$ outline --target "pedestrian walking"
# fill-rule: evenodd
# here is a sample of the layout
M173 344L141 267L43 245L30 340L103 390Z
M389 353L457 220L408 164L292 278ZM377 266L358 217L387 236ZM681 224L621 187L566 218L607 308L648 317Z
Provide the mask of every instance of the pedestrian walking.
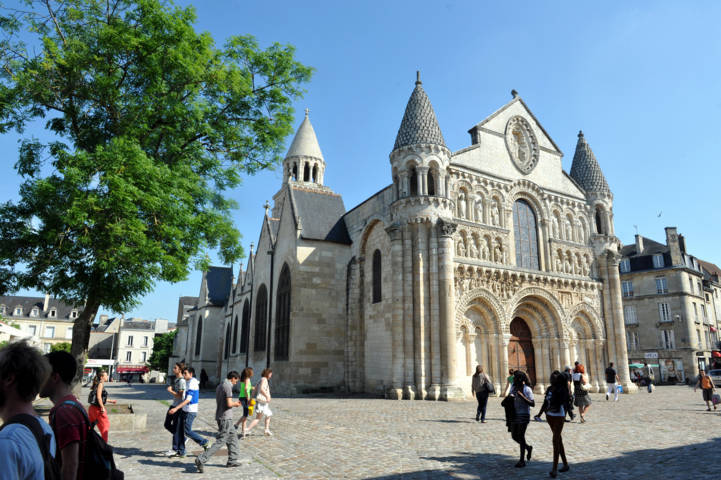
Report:
M705 370L700 370L699 376L697 377L697 381L694 386L694 393L698 387L702 389L702 397L707 407L707 411L711 411L711 404L716 411L717 407L713 402L713 394L715 390L714 384L710 376L706 374Z
M236 431L240 425L241 427L241 431L240 435L243 439L246 435L247 420L250 414L250 406L252 402L252 387L251 380L254 373L252 367L247 367L240 373L239 388L239 400L243 409L242 416L235 424Z
M204 464L222 447L227 445L228 453L228 459L226 467L236 467L242 465L239 459L240 451L236 429L233 423L233 417L232 408L241 406L241 402L234 399L233 388L238 382L241 376L234 370L228 373L226 378L216 389L216 408L215 417L218 427L218 433L215 441L210 448L199 455L195 460L195 464L199 472L203 474L204 468Z
M567 414L569 418L568 422L569 421L573 421L575 419L575 415L573 411L574 403L575 398L574 397L573 387L572 370L570 366L565 366L564 370L562 374L567 383L568 387L569 396L567 406Z
M77 363L75 359L70 353L63 351L57 351L44 355L51 367L51 373L39 395L44 398L50 398L54 405L49 414L50 424L54 432L59 453L56 457L60 466L62 480L82 480L87 478L84 471L84 456L89 428L87 421L88 415L84 408L72 391L72 385L77 369Z
M182 371L186 384L185 399L175 407L171 408L170 413L174 414L179 411L181 412L181 421L183 425L183 435L193 440L205 450L209 447L208 440L204 438L192 430L193 423L198 414L199 394L199 381L194 377L195 372L193 367L187 367ZM177 456L181 457L185 457L185 439L178 446Z
M548 474L553 478L557 478L557 472L567 472L569 468L562 439L562 431L565 424L566 408L569 402L568 382L563 374L556 370L551 374L550 381L550 386L546 393L544 402L547 406L546 415L547 422L552 432L553 458L552 470ZM562 469L558 469L559 456L563 463Z
M59 473L54 458L56 454L56 443L54 434L50 426L35 414L32 403L49 376L51 369L47 361L38 350L30 346L24 340L7 345L0 350L0 417L4 423L0 431L0 477L22 480L44 480L46 476L46 459L50 468L47 477L52 478L52 473L59 479Z
M181 412L176 410L172 413L173 408L178 406L183 400L185 396L186 386L186 382L183 376L182 372L185 366L183 362L176 362L173 367L173 372L175 376L173 385L167 387L167 391L173 396L172 404L167 411L165 419L164 426L172 435L172 441L171 448L164 454L169 457L178 456L179 452L185 452L180 446L185 444L184 426Z
M525 433L530 420L531 407L535 406L535 403L528 376L523 371L517 370L514 374L513 381L509 394L514 400L514 412L513 419L511 423L511 431L513 440L519 443L520 457L515 467L521 468L526 466L526 461L530 461L533 447L527 444L525 438Z
M477 365L475 373L472 378L472 392L476 397L478 404L475 420L485 424L486 411L489 394L494 393L494 388L491 379L484 372L482 366Z
M605 395L607 402L609 399L609 395L612 394L614 395L614 401L618 401L619 395L617 383L620 383L620 379L618 376L617 371L613 368L615 364L611 361L605 371L607 388L606 395Z
M113 399L108 399L107 390L103 387L108 378L108 373L104 370L100 370L94 378L88 398L89 408L88 412L90 423L95 422L99 432L105 442L108 442L108 435L110 424L106 409L107 403L114 404L118 403Z
M509 369L508 374L506 386L504 388L504 397L509 395L511 387L513 383L514 379L514 371L513 369Z
M647 385L647 389L648 393L652 393L654 388L654 384L655 376L652 368L644 360L644 365L642 368L642 375Z
M264 434L267 436L273 436L269 428L270 419L273 414L269 406L271 399L269 381L272 376L272 368L265 368L261 374L261 379L255 388L256 409L257 414L256 418L253 420L245 431L246 434L259 423L261 418L264 418L265 426Z
M590 407L592 402L588 394L591 386L589 382L589 378L586 374L584 365L578 363L574 371L573 376L574 394L575 398L574 403L579 409L580 423L586 423L585 415Z

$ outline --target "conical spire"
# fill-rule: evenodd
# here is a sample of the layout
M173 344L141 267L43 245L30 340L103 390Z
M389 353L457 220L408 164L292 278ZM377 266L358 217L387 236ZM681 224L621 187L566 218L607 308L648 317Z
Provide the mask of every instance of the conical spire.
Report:
M577 144L571 168L570 175L586 192L597 192L610 193L607 182L590 147L586 141L582 131L579 131Z
M309 119L309 110L306 109L305 114L305 118L298 129L293 141L287 153L286 158L297 156L315 157L313 158L324 159L318 143L314 129Z
M417 71L417 78L414 89L407 104L402 122L395 141L394 150L404 146L416 144L433 144L445 147L445 143L432 106L430 101L423 88L420 79L420 73Z

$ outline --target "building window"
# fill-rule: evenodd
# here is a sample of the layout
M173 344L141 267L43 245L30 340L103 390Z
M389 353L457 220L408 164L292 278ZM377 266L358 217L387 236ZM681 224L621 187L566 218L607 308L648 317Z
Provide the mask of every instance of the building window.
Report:
M277 294L276 307L276 317L274 358L278 361L289 360L289 354L290 313L291 309L291 279L288 265L284 263L280 276ZM375 254L374 256L374 265L375 263Z
M55 318L57 314L56 308L55 310L54 308L49 311L49 318Z
M667 303L660 303L658 304L659 314L659 321L662 322L672 322L669 307Z
M52 345L53 344L48 343L44 343L43 345L43 349L44 353L50 353Z
M621 260L619 264L621 274L622 273L626 273L630 272L630 260L627 258L625 258Z
M703 294L702 286L701 282L697 282L697 291L699 296L702 296Z
M144 339L143 346L147 347L149 343L149 338L148 336L144 336Z
M53 326L46 326L45 328L45 332L44 337L47 338L54 338L55 334L55 327Z
M127 345L128 346L133 346L133 336L131 335L132 336L128 336Z
M195 355L198 356L200 355L202 336L202 317L198 315L198 323L196 333L195 351Z
M126 353L126 362L131 362L132 360L132 353L133 352L129 351L127 352Z
M707 319L706 308L704 304L702 304L700 305L701 309L702 319L704 323L707 323Z
M254 351L265 351L266 347L266 336L268 301L268 295L265 285L261 285L258 291L257 295L255 315Z
M635 306L624 306L624 316L626 325L633 325L638 324L638 322L636 314L636 310Z
M372 303L377 303L381 302L382 298L382 280L381 276L382 272L382 267L381 260L382 262L381 254L380 250L376 249L373 255L372 272Z
M0 305L0 314L5 315L6 313L6 306L4 305Z
M694 310L694 315L695 321L696 323L700 323L700 321L698 313L698 308L696 303L694 302L692 302Z
M31 334L29 335L35 336L37 332L37 328L36 325L29 325L28 328L28 332Z
M536 216L529 203L524 200L517 200L513 206L514 229L516 256L516 263L517 267L539 270L539 265L537 235Z
M410 196L418 195L418 183L417 172L415 167L412 167L409 172Z
M631 329L627 330L627 346L628 350L637 350L639 347L639 339L638 332L635 330L629 330Z
M72 327L67 327L66 332L66 339L72 339L72 335L73 329Z
M226 327L225 339L224 358L225 359L229 358L230 352L230 347L232 339L231 338L231 326L230 322L229 322Z
M696 330L697 335L698 347L700 350L702 347L702 345L701 334L699 330Z
M427 176L427 186L428 190L427 195L432 196L436 195L435 188L435 181L434 174L432 170L429 170Z
M232 343L232 350L234 354L237 352L237 347L238 325L238 316L236 315L233 322Z
M623 281L622 283L622 287L623 297L633 297L633 285L632 281Z
M656 277L655 282L656 282L657 294L664 294L668 293L667 285L667 281L665 276L661 276L663 277Z
M662 343L661 347L667 350L671 350L675 349L674 331L669 329L661 330L661 339Z
M705 337L707 348L708 349L712 348L711 347L711 341L710 332L707 330L705 330Z
M141 362L144 363L146 362L147 358L147 352L142 352L141 355Z
M248 352L250 328L250 307L249 302L247 299L244 303L242 315L241 336L240 349L240 353L246 353Z
M656 268L663 268L664 266L663 254L654 254L652 258L653 260L653 267Z
M72 310L70 314L70 318L72 319L76 319L78 317L78 313L77 310Z
M39 314L39 309L36 307L31 310L30 315L32 317L37 317Z
M22 307L16 307L14 311L14 315L17 316L21 316L23 312L23 311Z

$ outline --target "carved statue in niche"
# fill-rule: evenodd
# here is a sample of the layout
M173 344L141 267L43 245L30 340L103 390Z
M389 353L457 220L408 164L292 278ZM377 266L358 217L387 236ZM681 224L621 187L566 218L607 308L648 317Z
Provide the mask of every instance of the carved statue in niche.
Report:
M577 255L573 257L573 266L574 274L581 274L581 267L579 259Z
M570 252L567 252L567 253L564 264L564 272L567 273L572 274L573 272L571 260L571 256Z
M480 251L481 259L484 260L489 260L489 248L488 248L486 240L481 240L480 245Z
M584 256L583 267L583 275L588 276L590 273L590 269L589 260L587 256L585 258Z
M503 249L501 244L497 243L494 248L494 262L498 263L502 263L503 261Z
M493 204L492 213L492 224L495 226L500 226L500 211L497 200L495 200Z
M457 200L458 204L458 214L460 218L466 218L466 198L464 193L460 193Z
M552 237L555 238L559 238L559 233L558 229L559 229L558 221L554 215L552 218Z
M565 234L566 238L564 238L568 241L572 241L573 240L571 223L569 219L567 218L566 217L565 224Z
M464 257L465 255L465 248L463 240L462 239L458 241L457 248L457 255L461 257Z
M478 257L478 249L476 245L477 240L476 238L472 238L469 243L469 257L476 258Z
M586 242L584 230L582 222L581 223L580 219L576 221L577 238L580 243L584 243Z
M479 196L476 201L474 209L475 221L479 223L483 223L483 201L481 197Z
M560 273L563 273L563 255L562 251L559 250L555 260L555 263L556 271Z

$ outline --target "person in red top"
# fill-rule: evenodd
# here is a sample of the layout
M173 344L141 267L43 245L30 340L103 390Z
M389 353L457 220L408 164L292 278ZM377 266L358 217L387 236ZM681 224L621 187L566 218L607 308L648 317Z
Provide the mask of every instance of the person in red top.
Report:
M56 438L59 455L55 456L60 460L62 480L83 480L83 465L86 437L88 431L87 414L78 399L73 395L71 386L76 373L77 364L75 358L69 353L62 351L56 351L45 355L52 368L52 372L40 393L41 397L49 397L54 405L50 412L50 423Z

